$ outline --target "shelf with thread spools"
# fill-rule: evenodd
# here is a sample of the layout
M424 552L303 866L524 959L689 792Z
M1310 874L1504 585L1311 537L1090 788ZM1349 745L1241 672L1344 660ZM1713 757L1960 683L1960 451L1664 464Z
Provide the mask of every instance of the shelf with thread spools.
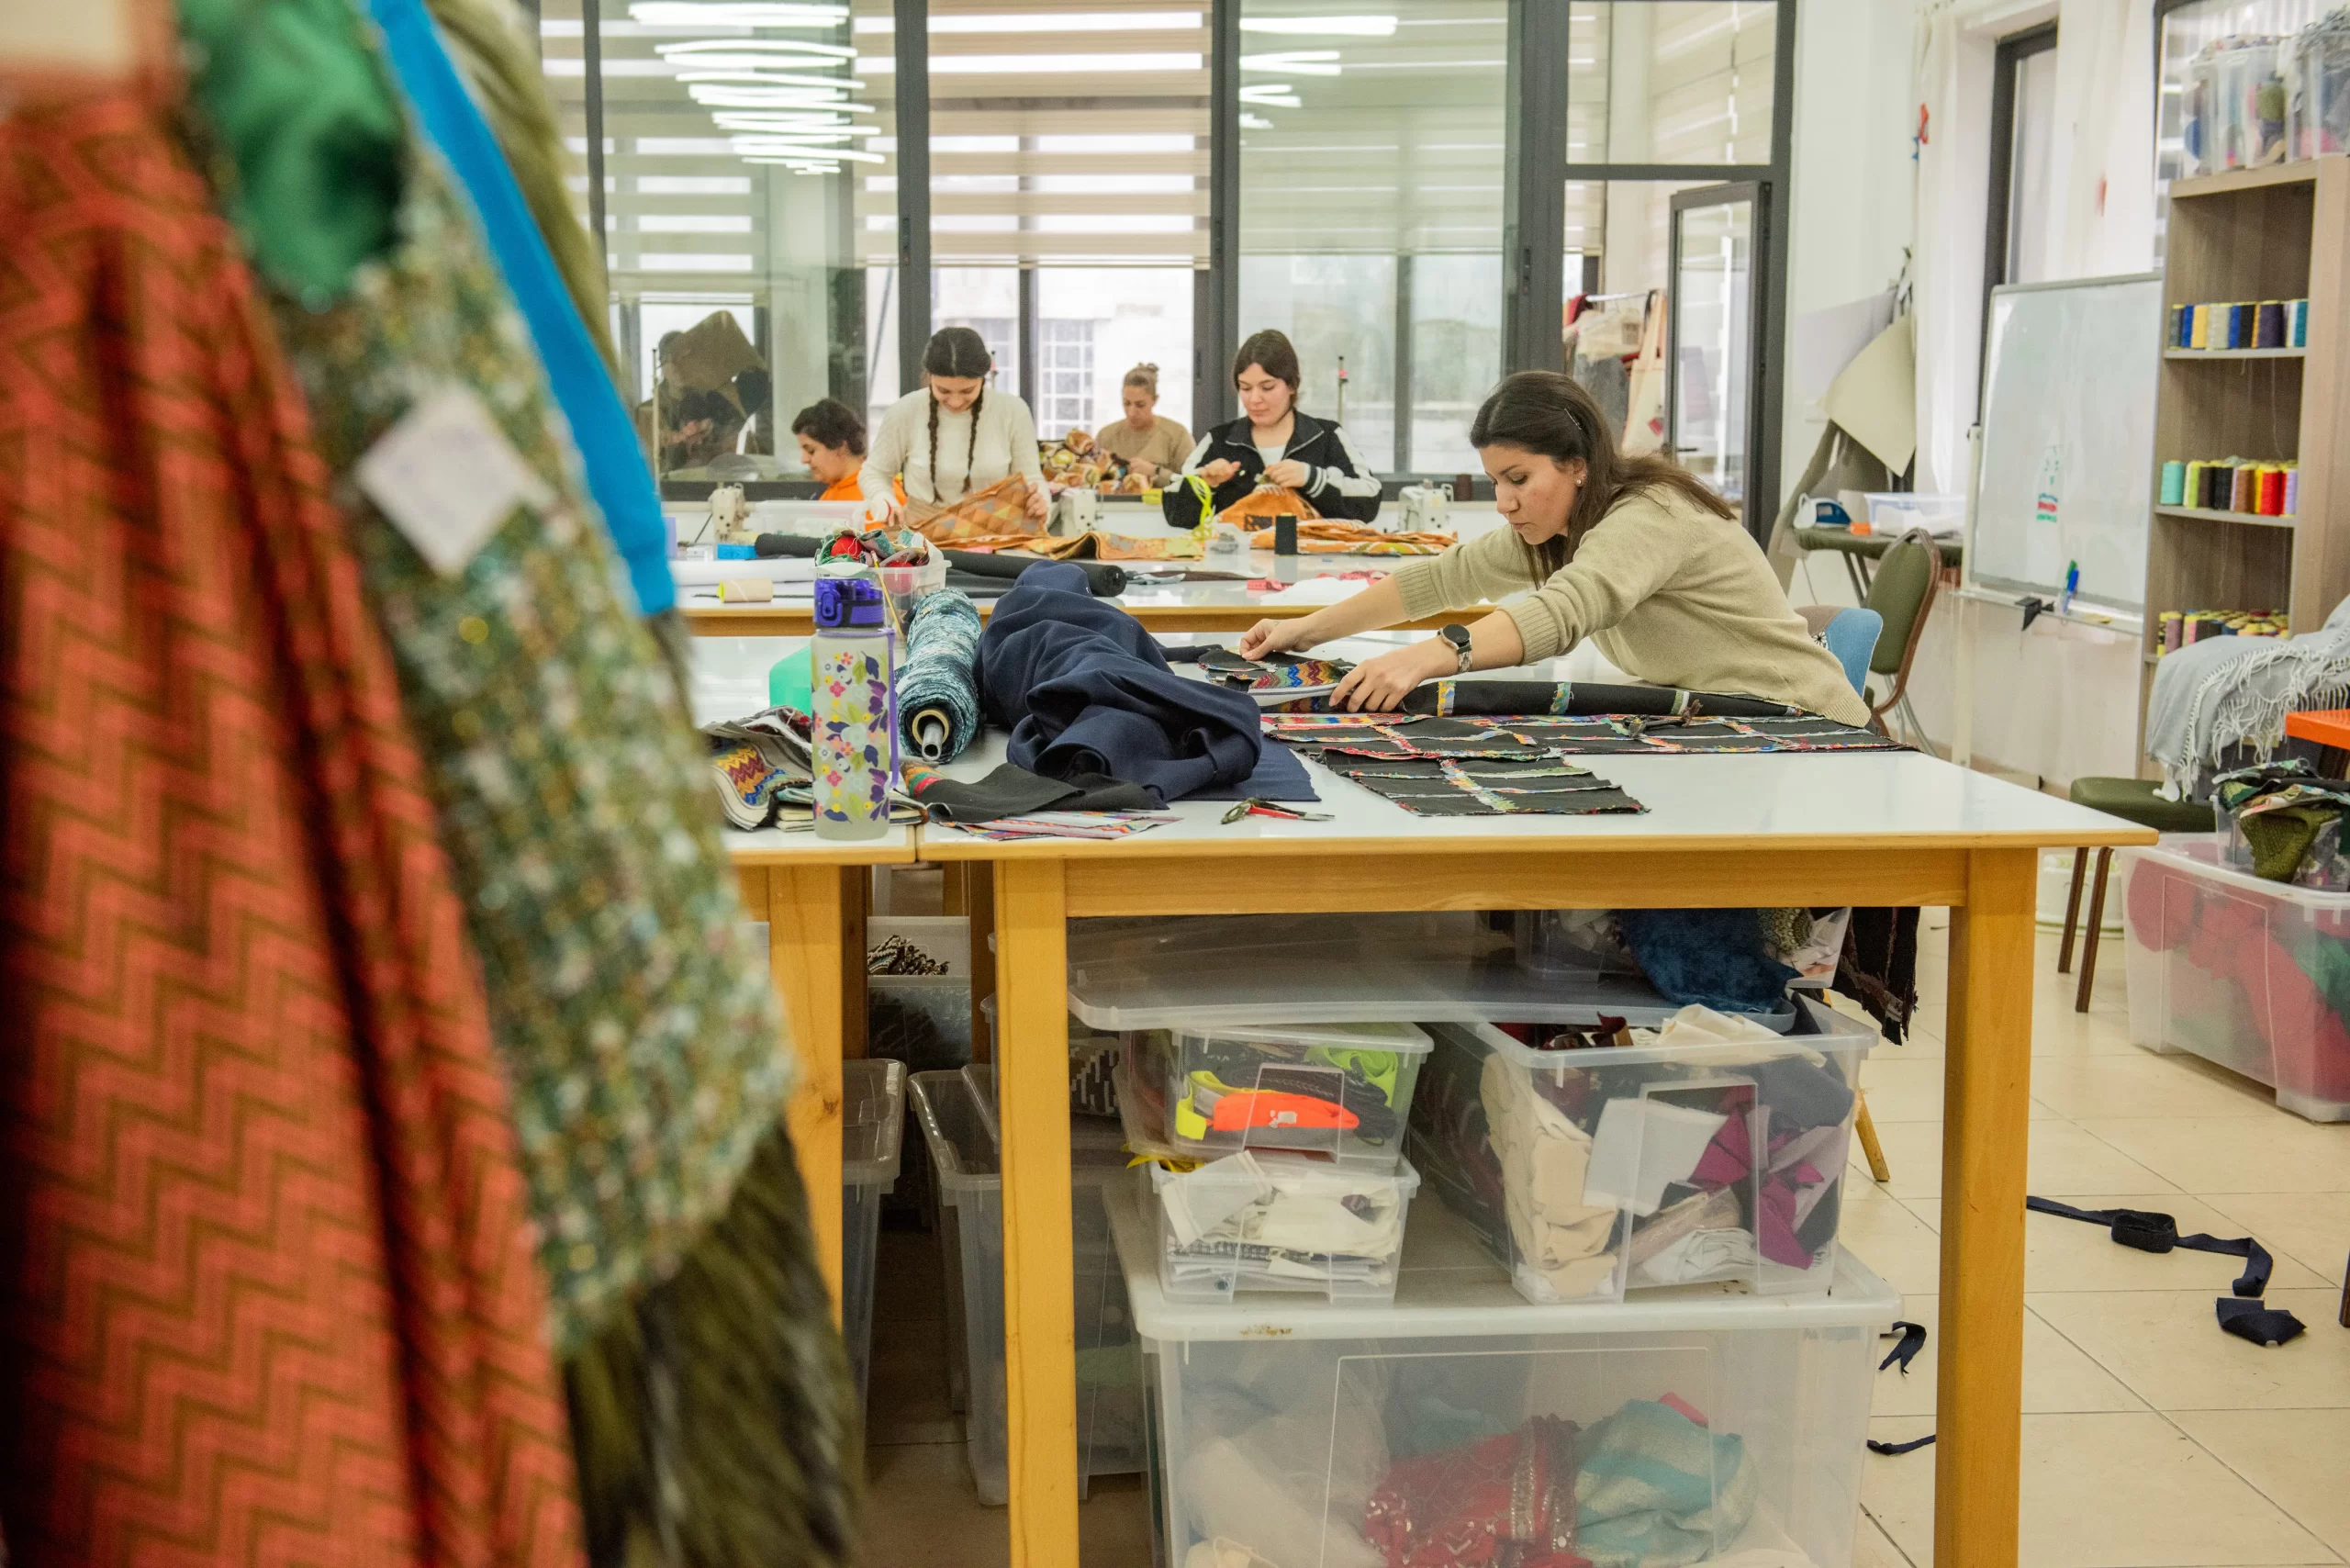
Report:
M2165 252L2163 347L2156 385L2155 465L2145 607L2151 653L2164 612L2277 610L2295 626L2317 627L2350 588L2350 157L2330 157L2176 181L2170 186ZM2162 503L2164 462L2205 457L2254 471L2293 465L2297 477L2291 511ZM2181 307L2210 312L2199 335L2190 316L2183 342ZM2278 320L2263 319L2264 307L2283 306L2281 337ZM2223 346L2191 347L2195 337Z

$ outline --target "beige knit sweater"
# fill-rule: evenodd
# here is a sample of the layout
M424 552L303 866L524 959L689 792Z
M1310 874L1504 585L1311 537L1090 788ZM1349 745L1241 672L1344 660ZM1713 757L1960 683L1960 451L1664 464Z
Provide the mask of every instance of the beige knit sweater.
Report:
M1455 546L1440 556L1403 566L1393 575L1407 614L1416 619L1534 590L1500 607L1519 631L1528 664L1563 655L1588 635L1610 661L1641 680L1694 690L1747 694L1784 702L1851 724L1865 723L1869 712L1837 662L1794 611L1760 548L1741 526L1705 511L1668 489L1654 488L1623 497L1584 539L1571 563L1539 581L1529 552L1506 526Z

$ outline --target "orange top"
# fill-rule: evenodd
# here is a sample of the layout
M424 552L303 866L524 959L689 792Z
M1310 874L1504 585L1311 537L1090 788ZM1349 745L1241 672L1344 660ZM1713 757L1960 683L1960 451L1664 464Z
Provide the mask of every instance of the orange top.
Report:
M822 501L858 501L863 499L857 471L852 471L848 476L831 484L818 498ZM901 478L892 480L892 489L899 503L905 504L906 498Z
M2350 749L2350 710L2297 711L2289 713L2286 721L2286 732L2288 735L2338 749Z

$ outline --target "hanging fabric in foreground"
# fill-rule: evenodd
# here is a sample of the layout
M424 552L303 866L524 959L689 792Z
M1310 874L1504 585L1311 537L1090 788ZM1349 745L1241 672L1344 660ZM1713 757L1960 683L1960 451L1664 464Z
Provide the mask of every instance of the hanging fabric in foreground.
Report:
M19 1568L163 1562L413 1564L413 1568L564 1568L580 1553L573 1472L507 1100L423 771L295 388L284 372L235 241L153 109L119 96L62 108L17 104L0 123L0 815L8 824L0 889L0 1508Z
M330 302L276 297L277 319L349 510L368 596L389 638L488 989L494 1036L511 1081L554 1340L565 1357L590 1553L603 1563L657 1550L676 1563L793 1568L847 1556L854 1517L855 1404L780 1112L792 1081L777 1001L749 934L707 795L708 763L645 624L622 599L614 552L588 507L525 331L439 162L411 138L392 242ZM285 137L331 136L332 119L289 121ZM330 0L274 0L273 11L313 14ZM207 121L233 110L199 95Z

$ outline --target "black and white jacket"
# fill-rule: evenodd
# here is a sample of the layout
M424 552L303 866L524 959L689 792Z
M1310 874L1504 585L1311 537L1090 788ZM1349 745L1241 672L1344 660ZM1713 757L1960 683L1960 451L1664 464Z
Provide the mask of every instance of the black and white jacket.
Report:
M1182 466L1188 480L1163 487L1164 516L1172 526L1189 529L1247 497L1255 489L1267 465L1254 443L1252 423L1246 416L1207 431ZM1302 491L1322 516L1370 522L1377 519L1382 498L1382 483L1339 426L1299 411L1294 413L1292 437L1282 457L1306 465L1310 475ZM1237 463L1238 471L1204 498L1188 477L1219 459Z

